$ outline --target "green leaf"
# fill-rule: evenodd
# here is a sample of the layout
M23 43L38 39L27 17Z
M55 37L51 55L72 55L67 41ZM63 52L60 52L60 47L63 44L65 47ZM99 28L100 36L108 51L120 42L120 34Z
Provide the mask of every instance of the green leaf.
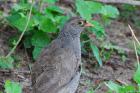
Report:
M34 47L33 53L31 54L33 54L33 58L36 59L39 55L41 51L41 49L48 45L50 42L50 38L49 38L47 34L46 36L46 33L39 31L35 33L34 34L32 37L31 42Z
M42 0L45 2L53 4L57 1L59 0Z
M20 3L23 4L28 2L28 0L19 0Z
M140 84L140 65L138 65L138 67L133 77L134 80L139 84Z
M20 84L16 82L13 82L9 80L6 80L4 87L5 87L5 92L8 93L22 93L22 88Z
M46 9L46 11L59 13L61 14L65 13L64 12L62 9L57 6L51 5L52 6L48 6Z
M121 87L121 86L111 81L107 82L109 83L105 83L106 85L110 90L116 92L114 93L119 93L119 91Z
M25 37L25 38L23 42L25 48L31 48L32 44L31 43L31 38L32 37L29 36Z
M101 10L103 5L101 3L90 1L85 1L85 2L87 5L90 12L94 14L100 13ZM86 9L85 8L85 10L86 10Z
M86 4L84 0L76 0L76 6L77 10L76 8L77 11L81 16L83 18L87 20L88 20L92 19L91 15L92 13L90 9L87 4Z
M102 11L102 6L104 6L100 3L95 2L91 1L77 0L76 1L76 9L78 13L79 13L81 17L89 21L92 19L92 14L96 14L100 13L101 9Z
M8 22L14 27L15 27L20 31L22 32L24 29L26 25L27 21L27 16L26 16L22 13L17 13L15 14L14 14L10 16L7 17ZM33 20L32 19L29 23L27 30L31 29L32 27Z
M93 89L89 89L86 93L94 93Z
M34 25L35 26L39 27L37 26L39 25L41 20L43 20L44 17L45 16L39 13L35 13L37 14L33 15Z
M12 8L13 11L12 12L22 11L26 11L30 9L30 4L28 3L17 3L19 4L15 4Z
M35 45L32 55L33 53L33 58L36 59L37 59L41 52L42 48L41 46L41 48L36 46Z
M127 4L123 4L122 7L122 9L130 13L131 12L136 11L137 8L138 7Z
M101 59L100 56L98 48L97 48L91 41L90 46L94 55L100 66L104 65L103 64Z
M68 16L56 16L55 19L56 24L57 24L59 29L63 29L62 28L66 22L69 18Z
M50 39L48 35L45 33L40 31L36 31L33 35L31 41L31 42L33 46L43 47L50 43Z
M43 31L44 32L56 32L57 30L56 26L54 22L52 22L52 20L44 16L43 18L42 16L39 22L39 29Z
M92 20L89 22L93 24L93 27L89 28L89 31L91 31L98 37L96 38L101 37L105 35L105 31L103 26L98 22L93 20Z
M114 18L116 18L119 14L119 12L117 8L110 5L104 5L106 6L102 6L102 10L99 12L103 15L107 17Z
M123 86L119 89L119 93L130 93L128 92L132 93L135 93L136 89L135 91L135 86L129 85L125 85L127 86Z
M46 12L48 19L49 17L52 21L56 21L55 20L54 18L59 15L59 16L64 14L64 11L57 6L48 6L45 11L45 14Z
M13 10L18 11L24 8L20 5L19 4L15 4L12 8Z
M5 57L1 56L0 59L0 68L7 69L12 69L13 68L13 64L14 60L12 57Z
M95 34L96 34L97 37L100 37L104 35L105 33L103 26L100 26L102 25L98 22L93 20L90 19L92 19L91 16L92 13L99 13L99 12L102 8L102 4L90 1L88 1L84 2L83 0L81 1L77 0L77 10L80 14L80 15L91 23L92 23L94 27L88 29L91 31Z

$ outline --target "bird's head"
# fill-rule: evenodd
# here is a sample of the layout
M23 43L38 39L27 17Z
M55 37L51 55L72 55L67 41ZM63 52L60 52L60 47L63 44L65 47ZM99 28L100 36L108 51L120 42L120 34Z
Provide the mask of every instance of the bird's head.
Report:
M72 35L80 35L81 32L84 31L85 28L88 27L92 26L93 25L87 22L88 21L81 19L83 18L77 17L72 17L71 19L67 21L62 31L66 33L68 33Z

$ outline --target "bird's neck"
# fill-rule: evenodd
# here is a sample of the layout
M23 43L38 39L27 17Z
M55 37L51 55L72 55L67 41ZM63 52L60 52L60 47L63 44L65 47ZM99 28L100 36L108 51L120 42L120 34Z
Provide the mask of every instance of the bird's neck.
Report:
M73 33L70 31L65 32L65 31L62 30L59 35L58 38L62 38L69 39L71 40L72 38L72 40L80 38L80 32L79 34L75 33Z
M60 40L61 40L63 47L71 49L75 52L76 56L81 57L81 53L80 40L80 34L78 35L76 34L75 36L73 33L73 35L69 33L65 33L61 32L58 37L59 39Z

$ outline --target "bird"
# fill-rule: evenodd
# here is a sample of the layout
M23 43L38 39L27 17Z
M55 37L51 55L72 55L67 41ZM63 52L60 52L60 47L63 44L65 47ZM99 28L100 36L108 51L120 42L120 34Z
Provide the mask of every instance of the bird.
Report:
M92 26L90 23L80 17L72 17L66 22L64 26L61 30L57 38L51 42L48 46L44 47L44 48L34 64L33 63L32 70L32 75L31 73L32 81L33 93L75 93L77 89L79 83L81 72L81 53L80 40L80 36L81 32L83 32L86 27Z

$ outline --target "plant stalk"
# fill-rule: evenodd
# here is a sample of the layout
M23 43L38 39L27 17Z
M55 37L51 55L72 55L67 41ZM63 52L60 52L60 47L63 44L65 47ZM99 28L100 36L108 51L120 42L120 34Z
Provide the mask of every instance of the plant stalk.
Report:
M10 57L14 52L16 48L22 39L28 27L31 17L32 9L34 4L34 0L32 0L32 4L29 12L27 22L24 29L19 38L17 42L16 43L16 44L8 54L6 57Z

